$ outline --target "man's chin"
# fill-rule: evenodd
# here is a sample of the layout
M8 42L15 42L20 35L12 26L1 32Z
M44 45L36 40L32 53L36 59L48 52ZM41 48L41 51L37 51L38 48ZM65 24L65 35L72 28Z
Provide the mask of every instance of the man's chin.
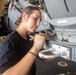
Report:
M34 33L35 31L36 30L32 30L31 33Z

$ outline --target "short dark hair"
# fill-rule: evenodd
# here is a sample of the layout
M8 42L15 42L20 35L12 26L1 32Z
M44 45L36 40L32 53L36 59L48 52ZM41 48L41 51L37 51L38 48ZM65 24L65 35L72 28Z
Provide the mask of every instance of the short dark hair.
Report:
M37 10L41 12L39 8L32 6L27 6L26 9L25 7L21 13L21 16L19 17L15 23L17 26L21 23L22 17L22 13L24 12L28 15L33 14L31 13L35 10Z
M36 10L40 11L37 7L31 6L26 6L28 7L24 8L22 12L26 12L28 16L29 15L34 11L32 10Z

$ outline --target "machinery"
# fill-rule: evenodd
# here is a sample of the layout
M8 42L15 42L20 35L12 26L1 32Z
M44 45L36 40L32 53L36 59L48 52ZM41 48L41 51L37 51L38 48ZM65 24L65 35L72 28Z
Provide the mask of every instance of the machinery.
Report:
M74 0L56 0L58 1L54 0L49 1L51 0L44 0L47 10L47 11L49 15L49 18L47 15L46 20L55 27L55 31L57 34L57 35L54 41L53 42L53 46L58 46L54 48L57 48L55 49L59 48L60 51L61 49L60 50L61 46L66 47L66 51L64 48L64 53L67 54L68 54L69 51L69 59L74 60L72 61L76 61L76 46L75 48L76 44L76 10L75 5L76 1Z

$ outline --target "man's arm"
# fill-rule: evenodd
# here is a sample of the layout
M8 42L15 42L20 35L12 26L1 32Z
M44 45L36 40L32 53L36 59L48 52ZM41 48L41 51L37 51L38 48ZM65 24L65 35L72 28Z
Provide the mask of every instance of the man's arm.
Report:
M3 73L3 75L27 75L36 57L36 56L30 53L31 51L32 53L37 54L38 53L36 49L33 47L32 47L30 51L30 52L29 52L23 57L21 61L14 66L10 68Z

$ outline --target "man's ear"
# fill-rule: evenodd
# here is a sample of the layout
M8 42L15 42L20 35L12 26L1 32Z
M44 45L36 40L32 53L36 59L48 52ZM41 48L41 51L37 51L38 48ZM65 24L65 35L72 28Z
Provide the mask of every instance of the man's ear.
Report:
M27 21L28 17L28 16L24 11L22 14L22 19Z

